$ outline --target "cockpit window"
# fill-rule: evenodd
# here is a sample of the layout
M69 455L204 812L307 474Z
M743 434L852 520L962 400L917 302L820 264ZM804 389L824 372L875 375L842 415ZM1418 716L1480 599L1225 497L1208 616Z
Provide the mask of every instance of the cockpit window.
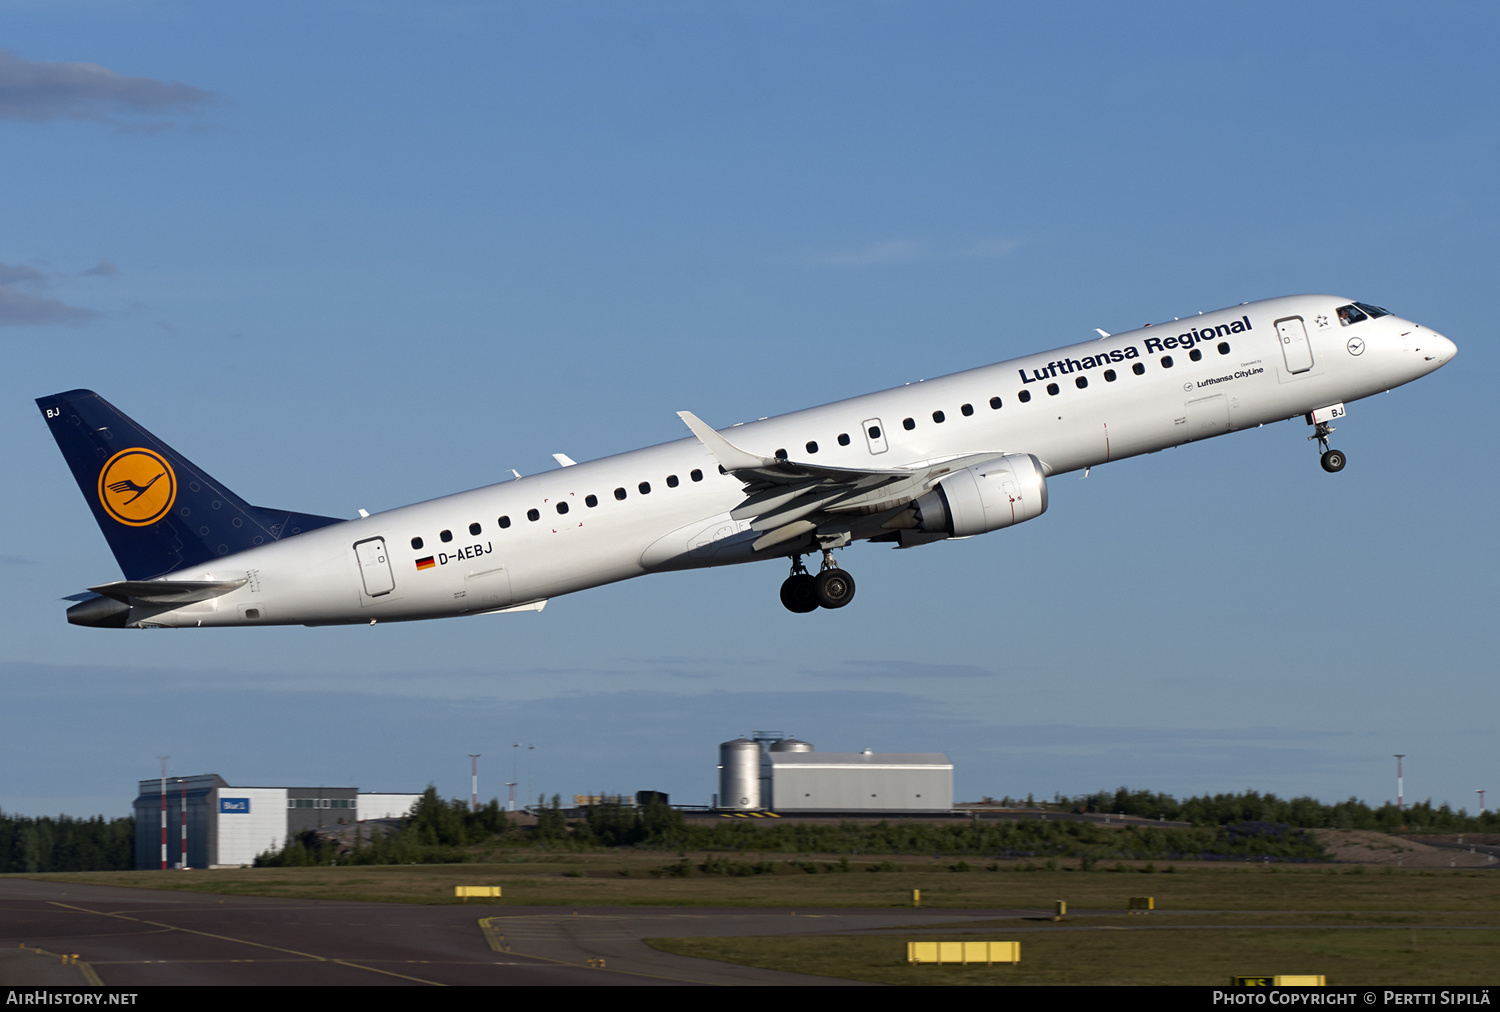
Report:
M1377 318L1391 314L1385 309L1368 304L1360 303L1354 304L1358 309L1362 310L1372 319Z
M1352 304L1337 308L1337 314L1338 320L1343 327L1359 322L1365 321L1368 317L1358 304Z

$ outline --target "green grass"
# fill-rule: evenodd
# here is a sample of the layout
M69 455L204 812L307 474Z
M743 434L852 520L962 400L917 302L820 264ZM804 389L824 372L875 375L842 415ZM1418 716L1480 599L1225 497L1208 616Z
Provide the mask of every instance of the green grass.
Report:
M1453 911L1484 914L1500 910L1500 873L1474 870L1367 870L1361 865L1177 865L1172 872L1143 873L1144 863L1121 870L1024 870L1031 862L999 862L993 872L977 861L969 871L953 872L953 858L888 858L849 861L849 871L838 871L840 857L798 856L812 875L778 855L739 854L734 859L745 864L770 861L776 873L743 876L659 874L682 861L662 852L627 850L565 853L516 852L501 861L468 864L240 869L209 871L91 872L28 876L55 881L243 895L425 903L453 903L453 885L502 885L504 905L709 905L794 908L910 906L912 889L921 889L924 908L989 908L1049 911L1057 899L1067 900L1073 910L1123 910L1130 895L1152 895L1163 911ZM688 855L688 864L702 864L707 855Z
M1335 985L1445 985L1494 984L1500 928L1480 930L1301 927L1198 929L1131 928L1116 926L1076 931L1076 922L1049 929L1007 932L1003 927L980 934L653 939L647 941L662 951L772 969L897 985L1227 985L1238 974L1322 974ZM995 966L910 965L905 962L905 940L1021 940L1021 963Z

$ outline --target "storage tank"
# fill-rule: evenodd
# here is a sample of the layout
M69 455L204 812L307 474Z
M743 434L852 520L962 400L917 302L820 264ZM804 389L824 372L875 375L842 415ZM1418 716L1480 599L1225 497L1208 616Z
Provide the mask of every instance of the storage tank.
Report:
M757 810L761 808L761 749L757 742L742 737L720 744L720 792L719 803L721 808L733 810Z

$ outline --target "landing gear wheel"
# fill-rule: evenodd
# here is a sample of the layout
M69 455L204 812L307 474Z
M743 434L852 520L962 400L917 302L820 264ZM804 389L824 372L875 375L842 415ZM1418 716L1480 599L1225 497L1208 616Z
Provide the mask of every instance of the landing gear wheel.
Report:
M814 579L816 602L824 608L834 609L844 607L853 599L855 592L855 582L845 571L835 568L825 568Z
M781 602L792 613L808 613L818 609L820 602L815 586L816 579L805 571L788 577L781 586L780 591Z
M1310 441L1315 439L1323 452L1320 459L1322 468L1328 473L1336 473L1342 470L1346 463L1346 458L1343 452L1329 447L1329 437L1335 428L1326 422L1321 422L1316 424L1315 435L1308 437Z

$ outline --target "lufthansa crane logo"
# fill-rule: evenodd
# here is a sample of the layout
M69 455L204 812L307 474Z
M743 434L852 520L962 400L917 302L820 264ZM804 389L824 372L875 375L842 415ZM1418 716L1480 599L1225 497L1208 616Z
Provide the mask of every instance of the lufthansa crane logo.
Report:
M138 447L120 451L110 458L101 470L98 485L99 501L107 513L120 523L131 526L148 526L165 516L173 504L177 490L175 474L165 458L153 451Z

